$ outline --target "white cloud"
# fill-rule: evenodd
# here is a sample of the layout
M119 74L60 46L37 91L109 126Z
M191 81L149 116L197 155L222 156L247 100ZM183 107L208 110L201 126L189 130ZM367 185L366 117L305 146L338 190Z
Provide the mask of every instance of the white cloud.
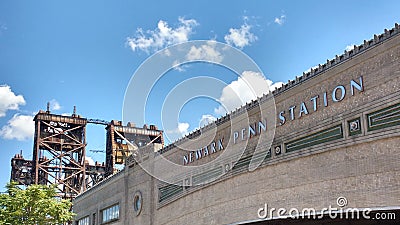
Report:
M286 15L282 14L280 17L276 17L274 21L275 23L279 25L283 25L285 23Z
M250 44L258 39L257 36L250 32L251 26L246 23L245 23L238 29L234 28L230 28L229 30L229 34L225 35L224 38L227 44L236 46L237 47L241 49L246 46L250 45Z
M32 138L33 138L34 130L34 125L33 116L29 115L24 115L16 114L8 121L7 125L3 126L0 131L0 136L5 139L15 139L20 141L25 140Z
M274 84L270 85L270 88L269 88L271 92L275 90L275 88L279 88L280 87L285 83L281 82L275 82L277 83L272 83Z
M186 56L187 61L188 60L203 60L207 61L218 62L218 63L222 62L223 58L222 54L217 50L215 49L216 43L215 41L207 41L207 44L202 45L199 47L192 46Z
M216 46L217 42L213 40L209 40L204 44L197 47L193 45L190 48L188 52L185 56L186 60L191 61L197 61L195 60L204 61L210 61L214 63L221 63L223 59L223 55L217 50ZM176 60L172 63L172 67L176 70L180 72L186 71L186 69L190 67L190 64L181 64L181 62L177 60Z
M7 111L10 110L18 110L20 105L25 105L26 103L23 96L21 95L16 95L13 93L9 85L0 85L0 117L4 117L5 116Z
M164 55L169 57L170 55L171 57L171 53L169 49L167 48L166 50L165 48L163 52L162 52Z
M189 67L189 65L187 64L179 64L181 63L177 60L176 59L173 63L172 67L176 70L180 72L183 72L187 70L185 69Z
M50 110L60 110L61 108L61 106L57 100L53 99L50 101Z
M188 132L188 128L190 127L189 123L184 123L186 122L182 123L178 122L178 125L176 129L170 130L165 131L169 134L179 134L186 135Z
M314 66L308 69L309 70L304 71L304 73L308 73L312 71L310 70L314 70L320 67L318 66Z
M263 75L257 72L251 71L244 71L240 77L228 85L222 90L222 94L218 100L222 105L214 109L214 112L219 115L223 115L228 112L232 111L250 101L262 96L264 94L269 92L269 90L273 90L277 85L281 85L283 83L279 82L274 84L271 80L267 80Z
M179 25L175 28L169 26L168 23L162 20L159 21L156 29L152 30L147 30L145 33L141 27L137 29L135 37L128 37L127 42L133 51L140 50L144 51L147 53L153 52L165 47L171 45L188 41L190 36L193 32L193 28L198 25L197 21L193 19L185 19L179 16Z
M347 46L346 46L345 50L348 51L350 51L354 49L354 45L349 45Z
M214 116L207 114L204 115L203 114L200 120L200 127L204 127L204 126L213 122L217 120L216 119Z
M86 162L90 165L95 165L95 161L89 156L85 156L85 162Z
M187 123L178 123L178 129L181 134L186 134L188 133L188 129L190 125Z

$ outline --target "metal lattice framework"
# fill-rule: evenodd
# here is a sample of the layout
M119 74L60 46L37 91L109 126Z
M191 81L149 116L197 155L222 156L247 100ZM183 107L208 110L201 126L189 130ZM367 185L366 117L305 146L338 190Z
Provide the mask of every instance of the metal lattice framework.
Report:
M32 162L33 161L24 159L22 153L22 149L20 153L21 154L16 154L11 160L11 180L15 181L16 182L20 185L28 185L32 183L31 171L32 169Z
M123 126L121 121L114 121L109 122L98 119L90 119L82 118L76 114L76 108L74 108L74 113L70 116L51 114L48 102L47 111L40 110L34 118L35 126L35 133L32 160L24 159L21 153L14 156L11 161L11 179L22 185L40 184L47 185L56 185L59 197L73 199L79 194L103 180L105 177L113 174L118 171L117 165L125 164L127 158L136 150L141 147L151 143L156 143L163 147L163 131L157 129L156 125L150 125L149 129L146 124L141 128L135 127L133 123L128 123L127 126ZM87 123L103 125L106 125L107 134L106 139L106 162L90 165L88 161L85 161L86 147L86 127ZM103 152L103 150L95 150L98 152Z
M85 181L87 189L88 188L92 187L96 184L103 180L105 177L105 167L104 163L97 163L97 161L95 165L90 165L86 162L85 168L86 176Z
M118 171L115 166L119 164L125 164L126 159L136 150L141 147L151 143L158 143L162 147L164 143L163 138L163 131L157 129L156 125L150 125L149 129L145 124L142 129L137 127L132 123L128 123L127 126L123 126L121 121L112 120L106 128L107 132L106 143L106 176L112 175L114 173Z
M86 189L85 145L86 129L87 120L75 115L67 116L56 115L41 111L34 117L35 125L35 133L32 166L32 176L34 184L56 184L59 191L60 197L67 198L73 198Z

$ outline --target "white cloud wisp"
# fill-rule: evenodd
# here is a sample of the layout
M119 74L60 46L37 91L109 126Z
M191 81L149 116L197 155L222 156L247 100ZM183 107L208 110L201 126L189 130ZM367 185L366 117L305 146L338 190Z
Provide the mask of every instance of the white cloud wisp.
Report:
M207 41L207 44L201 45L200 47L192 46L186 56L186 59L190 61L199 60L210 61L219 63L223 61L223 56L216 48L216 42L214 41Z
M236 80L232 82L223 89L219 101L222 105L214 109L214 113L218 115L223 115L228 112L230 112L250 101L262 96L264 94L275 89L275 87L282 85L282 82L273 83L272 81L267 79L261 74L257 72L251 71L244 71L240 77Z
M24 97L21 95L15 95L15 94L8 85L0 85L0 117L4 117L5 116L7 111L10 110L18 110L20 105L25 105L26 103Z
M50 108L51 110L55 110L56 111L61 109L61 106L57 100L53 99L50 101Z
M286 15L282 14L280 17L276 17L274 20L274 24L275 23L279 25L283 25L284 24L286 19Z
M169 134L180 134L184 135L188 134L189 123L185 123L185 122L182 123L178 122L178 125L176 129L172 130L167 130L166 132Z
M165 47L171 45L188 41L190 36L193 32L193 28L197 26L198 22L193 19L185 19L179 16L179 24L176 28L170 27L166 21L161 20L159 21L156 29L152 30L143 31L143 28L138 28L134 37L127 37L127 44L131 47L132 51L140 50L145 52L149 54L150 53L156 51Z
M7 125L3 126L0 131L0 136L5 139L9 139L10 140L15 139L19 141L27 140L31 138L33 138L34 130L34 125L33 116L28 115L24 115L16 114L8 121Z
M232 45L236 47L241 49L249 45L254 42L259 38L249 30L253 27L245 23L239 28L230 28L229 30L229 34L225 35L224 39L227 44Z
M199 122L200 127L204 127L204 126L213 122L217 120L217 118L216 118L212 115L208 114L204 114L204 116L203 114L200 120L200 124Z

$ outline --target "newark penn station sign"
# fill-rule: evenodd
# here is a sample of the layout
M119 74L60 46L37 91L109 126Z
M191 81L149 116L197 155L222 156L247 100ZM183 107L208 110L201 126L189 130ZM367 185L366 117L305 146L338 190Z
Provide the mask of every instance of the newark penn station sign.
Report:
M319 110L318 106L328 107L330 102L336 103L340 102L349 95L354 96L356 91L360 92L364 92L363 79L361 75L358 79L350 81L350 90L347 90L344 85L338 85L330 92L326 91L318 95L313 96L309 99L300 103L300 104L291 106L286 110L280 111L277 116L280 126L285 125L287 121L291 121L308 115ZM217 152L224 150L223 142L224 138L222 138L215 140L208 145L201 148L195 151L190 151L185 155L183 157L183 165L187 165ZM244 141L253 136L259 135L267 130L267 123L266 119L262 119L253 125L255 126L250 125L237 131L232 132L233 145L240 141Z

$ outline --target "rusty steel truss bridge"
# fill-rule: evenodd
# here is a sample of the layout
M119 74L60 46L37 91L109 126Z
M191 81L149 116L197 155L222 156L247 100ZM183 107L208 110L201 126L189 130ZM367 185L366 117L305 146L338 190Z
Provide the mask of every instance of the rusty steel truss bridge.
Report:
M49 104L47 104L47 111L40 110L34 117L35 131L33 145L33 154L32 159L24 159L21 153L14 156L11 160L11 180L16 182L20 185L24 185L28 186L34 184L55 185L57 189L59 197L69 199L73 199L78 195L114 173L118 172L117 165L124 165L126 158L139 148L150 143L157 143L164 146L163 132L154 125L139 127L130 122L125 126L119 121L114 120L108 121L97 119L88 119L76 114L76 106L71 116L52 114L49 109ZM97 163L90 165L86 158L86 125L90 123L105 126L106 132L106 150L90 150L93 152L105 152L105 163Z

